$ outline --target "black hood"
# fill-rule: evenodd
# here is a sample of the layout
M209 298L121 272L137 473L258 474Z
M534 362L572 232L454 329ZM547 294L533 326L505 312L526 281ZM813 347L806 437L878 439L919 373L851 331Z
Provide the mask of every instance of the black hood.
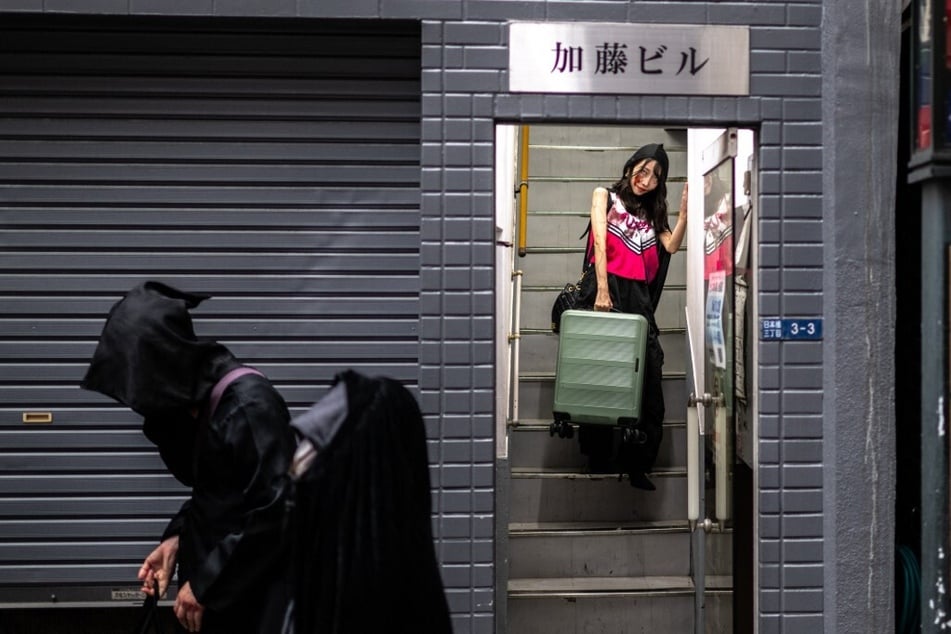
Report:
M669 158L662 144L647 144L638 149L626 162L623 169L622 177L629 177L631 169L640 162L647 159L652 159L657 161L661 168L661 173L658 179L658 190L666 181L668 176L669 166Z
M144 416L196 407L202 404L219 377L239 364L225 347L213 341L200 341L195 334L189 309L193 308L209 296L183 292L158 282L150 281L133 288L111 308L90 365L81 384L84 389L99 392L112 398Z

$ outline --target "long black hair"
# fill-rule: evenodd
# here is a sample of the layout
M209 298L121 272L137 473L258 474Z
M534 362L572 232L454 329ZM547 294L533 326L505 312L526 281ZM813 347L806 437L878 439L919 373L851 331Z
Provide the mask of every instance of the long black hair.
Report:
M658 235L670 229L668 218L668 209L666 179L668 175L669 161L662 144L648 144L638 149L625 163L620 179L612 185L610 191L614 192L622 202L629 213L644 217L652 226ZM631 186L631 175L635 168L645 160L653 160L657 161L655 172L657 176L657 187L651 191L641 196L636 195Z

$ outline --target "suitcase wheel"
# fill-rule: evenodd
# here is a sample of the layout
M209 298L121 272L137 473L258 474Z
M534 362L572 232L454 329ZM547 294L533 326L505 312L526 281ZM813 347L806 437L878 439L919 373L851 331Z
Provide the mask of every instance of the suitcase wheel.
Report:
M646 433L642 430L631 427L624 427L622 434L622 438L625 443L632 444L642 444L646 443L647 439Z
M574 434L574 430L572 426L568 421L562 420L555 420L549 426L549 432L552 437L557 434L560 438L572 438Z

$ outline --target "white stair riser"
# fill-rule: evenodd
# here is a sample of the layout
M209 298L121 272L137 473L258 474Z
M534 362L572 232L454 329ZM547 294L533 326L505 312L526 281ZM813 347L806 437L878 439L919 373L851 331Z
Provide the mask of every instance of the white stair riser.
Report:
M526 578L667 576L685 576L691 574L691 536L687 528L674 530L654 530L646 529L629 531L588 531L584 532L558 531L525 534L520 532L510 534L509 549L509 575L511 579ZM705 535L704 547L705 573L709 575L728 576L732 573L733 532L711 532Z
M580 453L577 435L570 439L564 439L557 436L552 437L547 429L534 426L517 428L509 432L509 457L511 465L521 468L576 468L580 471L586 466L586 457ZM661 443L656 465L660 468L673 467L685 468L686 464L686 451L685 426L681 424L666 424L664 428L664 437Z
M549 420L552 416L552 407L554 387L554 378L538 380L522 381L519 386L519 412L518 416L520 420ZM666 413L665 420L683 422L686 418L686 408L687 392L684 377L666 377L662 384L664 395Z
M520 477L513 475L511 482L511 501L510 522L548 522L662 520L684 519L686 515L686 478L682 476L657 476L651 477L658 490L648 492L631 487L627 480L618 481L616 476L566 478L552 477Z
M694 598L692 594L662 596L650 595L644 596L588 597L580 595L569 598L508 598L508 632L515 634L688 634L693 632L694 614ZM732 598L728 592L709 593L705 600L706 634L724 634L732 631Z
M510 557L509 566L510 578L566 577L615 577L688 575L690 571L690 537L688 531L654 533L645 531L613 535L586 534L578 535L524 536L510 536L509 547Z

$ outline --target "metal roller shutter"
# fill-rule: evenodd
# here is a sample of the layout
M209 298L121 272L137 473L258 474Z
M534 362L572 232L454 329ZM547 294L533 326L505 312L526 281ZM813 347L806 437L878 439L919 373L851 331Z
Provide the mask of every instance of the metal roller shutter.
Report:
M302 407L320 396L336 372L347 367L416 383L418 358L420 63L419 24L410 22L210 20L6 16L0 24L0 477L0 604L47 602L129 602L138 566L183 497L141 434L139 419L107 400L77 388L109 306L134 284L150 278L215 296L196 311L196 330L227 344L240 358L265 370L293 407Z

